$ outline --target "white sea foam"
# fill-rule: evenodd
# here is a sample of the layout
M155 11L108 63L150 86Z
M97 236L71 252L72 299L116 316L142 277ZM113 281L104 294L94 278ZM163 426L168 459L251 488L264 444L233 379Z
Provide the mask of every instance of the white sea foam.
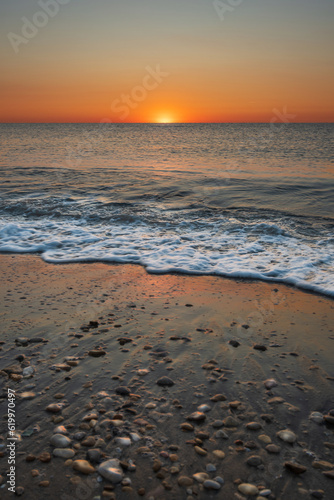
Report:
M292 235L285 229L276 224L262 223L246 223L215 218L207 221L205 225L197 225L193 222L166 226L141 223L128 223L113 225L88 225L84 220L67 222L50 220L21 220L2 222L0 226L0 252L40 253L44 260L51 263L87 262L98 261L140 264L152 273L177 272L191 274L212 274L238 278L248 278L281 282L334 297L334 248L333 237L327 235L318 240Z

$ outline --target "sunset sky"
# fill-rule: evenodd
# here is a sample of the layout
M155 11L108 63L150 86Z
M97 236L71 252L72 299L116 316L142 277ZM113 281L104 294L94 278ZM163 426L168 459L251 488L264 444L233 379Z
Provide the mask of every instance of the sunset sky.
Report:
M219 2L205 0L0 0L1 50L2 69L1 73L0 122L99 122L107 119L113 122L268 122L275 116L275 110L286 111L294 122L323 122L334 121L334 28L334 0L227 0ZM41 27L27 26L26 19ZM40 6L49 4L49 14Z

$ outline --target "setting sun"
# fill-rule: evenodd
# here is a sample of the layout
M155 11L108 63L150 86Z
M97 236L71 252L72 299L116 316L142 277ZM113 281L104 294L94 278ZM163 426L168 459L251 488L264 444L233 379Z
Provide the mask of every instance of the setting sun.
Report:
M169 115L162 115L157 118L156 123L163 124L167 124L172 123L174 122L173 118Z

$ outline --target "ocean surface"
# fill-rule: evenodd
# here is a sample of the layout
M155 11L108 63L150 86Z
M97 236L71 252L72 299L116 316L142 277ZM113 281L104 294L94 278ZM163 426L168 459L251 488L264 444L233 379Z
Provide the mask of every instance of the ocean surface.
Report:
M150 272L178 272L192 274L211 274L241 278L253 278L286 283L334 297L334 199L333 124L164 124L158 125L104 124L0 124L1 149L0 170L1 197L0 202L0 252L37 253L47 262L58 263L97 261L140 264Z

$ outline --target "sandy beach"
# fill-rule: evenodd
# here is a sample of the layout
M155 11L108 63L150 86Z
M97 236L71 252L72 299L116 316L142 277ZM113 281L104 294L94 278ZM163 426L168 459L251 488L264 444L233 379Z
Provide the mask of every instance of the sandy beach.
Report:
M155 499L256 498L286 499L305 498L332 498L334 483L334 367L332 362L334 349L334 302L326 297L271 283L230 280L211 276L151 275L139 266L108 265L102 263L58 265L45 264L38 256L1 255L1 415L1 498L12 498L8 487L9 456L7 419L8 389L15 391L16 464L15 475L16 495L39 499Z

